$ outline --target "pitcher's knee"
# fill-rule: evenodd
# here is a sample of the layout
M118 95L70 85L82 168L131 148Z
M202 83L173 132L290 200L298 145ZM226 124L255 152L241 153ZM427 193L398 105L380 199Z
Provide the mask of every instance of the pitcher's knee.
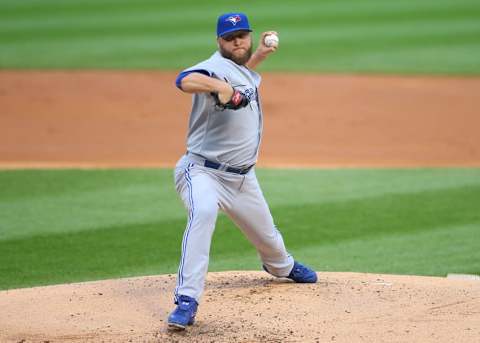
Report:
M202 202L204 203L200 203L195 207L193 209L193 213L195 219L195 217L198 219L202 221L215 221L218 213L218 205L215 203Z

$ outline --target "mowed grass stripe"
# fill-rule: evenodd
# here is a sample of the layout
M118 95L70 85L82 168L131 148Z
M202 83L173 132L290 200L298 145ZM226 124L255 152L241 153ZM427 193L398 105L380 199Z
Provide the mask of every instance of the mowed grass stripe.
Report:
M85 13L79 12L56 13L48 12L49 17L45 18L43 12L34 12L35 16L17 15L1 15L0 30L10 35L1 40L23 38L31 38L32 29L42 38L63 37L67 35L78 34L88 36L101 32L118 33L142 33L149 32L156 33L173 30L177 34L190 32L197 28L204 32L215 33L215 25L206 25L206 18L210 18L215 23L216 16L210 9L201 8L181 12L179 8L168 11L164 9L157 13L150 8L144 8L107 10L103 13L97 10ZM311 8L304 12L297 10L292 12L290 7L282 11L271 12L271 8L257 9L251 20L253 25L257 21L257 25L273 25L286 29L307 28L316 32L321 26L321 33L330 28L345 28L370 25L375 26L382 26L386 24L406 24L422 26L441 21L446 22L447 26L456 21L468 20L473 21L478 20L480 13L480 5L476 8L463 8L459 6L442 8L437 5L423 10L410 7L405 11L398 11L390 6L386 8L377 7L374 11L370 9L356 8L352 13L345 10L325 11L324 7L317 10ZM289 20L277 20L283 15L288 16ZM187 24L185 18L189 19Z
M215 17L220 13L227 11L232 11L230 4L226 4L222 1L211 1L203 3L194 0L168 1L143 0L132 2L127 0L119 1L108 0L73 2L62 0L56 1L46 0L40 2L36 0L19 2L12 0L3 0L2 5L2 13L0 17L11 17L16 15L24 17L33 17L44 16L43 12L64 15L86 14L97 13L150 12L154 10L160 10L168 15L184 13L188 16L191 12L202 13L201 11L209 12L211 16ZM453 2L449 0L425 0L415 3L413 8L411 1L406 0L393 2L387 2L380 0L368 0L360 3L356 0L326 1L317 1L303 0L297 1L295 6L288 2L279 2L272 0L266 0L258 3L234 6L240 11L270 14L272 17L278 14L289 13L291 18L296 18L318 12L320 16L342 13L351 14L366 14L390 12L402 14L413 14L425 12L461 9L468 10L478 9L478 3L474 0L461 0ZM271 11L274 4L275 11Z
M473 1L426 1L416 4L406 1L393 2L363 1L318 2L305 0L293 6L289 3L275 3L272 11L273 1L252 4L239 9L251 14L251 20L257 33L274 27L282 34L282 53L271 59L265 70L297 70L401 72L477 73L480 67L464 56L474 56L478 50L480 4ZM120 3L104 2L80 4L54 1L31 4L31 8L27 6L13 6L8 2L0 6L0 33L1 48L0 67L47 68L155 68L180 69L208 56L216 48L214 24L218 13L232 9L228 5L216 1L207 3L185 2L156 2ZM418 65L415 58L391 58L392 52L408 51L408 56L417 52L424 56ZM454 55L438 60L436 51L448 52L450 47L456 47ZM384 54L373 63L364 54ZM433 52L419 51L426 46L431 47Z
M478 264L480 257L480 251L477 247L478 242L475 238L479 229L477 224L438 228L433 231L400 233L370 237L357 237L337 243L323 244L318 246L294 247L289 250L298 259L315 265L318 271L347 272L357 272L361 271L375 273L445 276L450 273L480 274L480 268ZM240 270L251 269L251 266L259 266L258 257L250 251L246 251L243 256L224 256L220 258L212 257L209 265L211 270L222 271L229 271L234 264Z
M325 269L331 264L347 263L344 256L325 261L324 255L320 254L318 258L312 257L312 252L323 247L341 246L353 240L370 241L403 235L424 237L415 242L417 250L427 246L427 251L434 251L436 231L449 227L461 227L466 229L462 233L465 243L447 264L453 270L466 270L463 262L474 248L479 246L478 229L480 225L480 186L462 186L442 189L397 194L393 193L370 197L339 201L315 203L304 205L298 204L292 199L289 205L272 206L272 212L290 250L302 259L304 249L309 255L309 263L319 270ZM142 224L119 225L77 232L68 231L0 241L0 288L6 288L134 275L165 273L174 273L179 259L181 237L185 226L185 218L173 220L162 220L160 214L157 220ZM218 261L223 269L258 269L258 260L251 258L256 255L253 248L225 216L220 216L212 247L212 259ZM397 272L429 274L434 270L443 270L437 265L446 262L436 260L423 264L423 270L413 259L408 259L392 270L390 262L383 265L380 261L375 267L377 271L381 268L383 272ZM362 250L351 259L356 261L355 266L361 266L357 271L371 271L367 262L362 264ZM465 272L477 272L472 263ZM245 265L243 257L252 263ZM410 238L408 249L412 249ZM72 221L83 219L73 217Z
M362 32L360 27L357 33L340 31L329 36L328 32L318 36L308 35L299 39L296 34L298 30L289 31L282 39L291 48L282 52L282 58L275 56L264 70L276 70L282 67L286 59L298 61L297 65L291 65L289 69L304 71L309 63L314 63L316 67L328 70L340 70L344 67L351 68L360 65L366 70L374 71L379 62L386 71L395 71L399 63L408 62L412 64L411 71L421 72L423 68L434 68L438 72L448 72L453 69L467 71L478 66L477 52L480 52L480 47L477 43L480 31L472 32L469 26L477 23L461 23L465 30L456 30L440 29L446 32L416 32L412 30L408 33L375 29L371 31L371 37L376 36L377 40L357 40L358 36L366 37L370 36ZM154 34L140 37L134 36L115 36L92 40L87 38L77 39L63 55L61 63L90 63L99 67L121 67L126 63L158 64L160 60L169 60L173 69L180 61L185 66L193 63L190 56L182 54L187 47L204 50L205 42L209 40L209 34L197 34L187 37L168 36L158 37ZM51 50L61 49L65 42L61 41L37 42L16 47L15 54L28 54L34 46L40 55L30 66L39 65L47 67L51 62L50 56L40 54L48 54ZM311 50L317 58L302 53L302 47L313 43ZM337 59L335 66L331 68L329 58L335 55ZM438 51L435 61L442 61L439 67L435 67L434 57L432 52ZM210 50L204 52L203 58L207 58L213 50L213 45ZM161 39L161 50L153 42ZM470 49L472 54L461 54L465 49ZM109 40L109 45L105 46L105 40ZM447 45L450 51L443 51ZM463 36L461 40L457 39L459 35ZM387 46L392 48L385 52ZM193 37L195 42L190 42ZM425 63L419 64L424 59Z
M297 248L292 251L299 254L305 261L315 261L325 271L367 271L373 273L384 273L441 276L445 276L450 273L480 274L480 251L478 247L479 241L477 237L479 229L478 224L448 226L431 231L400 233L367 238L357 237L353 239L344 241L339 244L329 244L318 247Z
M67 232L96 229L120 225L141 224L172 218L184 218L184 211L174 189L172 171L168 169L132 169L128 170L34 170L4 171L0 172L0 190L0 240L14 237L38 235L55 232Z
M340 39L344 42L351 44L361 39L363 41L376 40L380 42L384 39L399 38L409 39L431 37L446 38L448 43L448 38L454 36L459 40L459 35L463 38L480 33L480 27L477 16L470 18L438 18L409 20L407 26L405 22L398 22L389 20L372 23L363 21L357 25L344 25L337 23L330 25L322 24L321 31L316 23L307 22L300 24L283 24L282 42L302 44L313 41L333 43ZM178 45L203 38L203 43L208 42L208 37L214 37L214 32L201 30L193 37L178 34L177 30L167 30L163 27L149 27L144 24L138 27L122 26L118 28L112 27L99 33L100 28L89 25L85 28L79 27L66 28L62 27L44 28L35 28L43 34L39 37L33 36L30 30L9 32L1 41L5 44L15 44L26 46L31 44L38 45L49 42L56 43L64 42L67 37L71 40L75 38L75 43L81 44L84 39L110 39L113 43L117 40L138 38L142 40L157 40L167 44L167 46L173 45L174 39L178 40Z
M133 170L24 170L0 172L0 241L27 236L47 234L59 232L71 232L137 224L144 225L149 223L185 219L185 211L173 187L173 175L170 169L137 169ZM397 170L393 169L375 170L362 169L316 170L301 170L258 169L257 174L269 203L272 207L305 206L328 204L383 196L391 194L397 195L464 187L480 187L480 169L455 169L429 169ZM291 194L295 194L295 200L292 204ZM303 182L296 180L309 180Z
M336 66L326 65L322 60L318 60L318 65L323 65L325 71L336 72L353 69L361 65L364 72L379 73L377 66L381 63L383 72L393 74L398 72L398 63L408 63L412 64L407 73L414 74L420 74L429 69L432 73L447 74L453 74L462 73L466 75L471 73L472 70L476 70L479 66L479 61L476 56L480 55L480 46L473 47L471 44L462 44L449 47L448 51L445 51L444 45L436 46L428 46L405 49L401 51L395 50L388 53L381 51L370 52L368 51L362 54L358 54L353 58L338 58ZM464 54L464 50L470 50L472 54ZM305 71L300 66L297 71ZM436 58L432 57L436 52ZM457 72L452 73L453 69ZM434 63L437 66L433 67Z
M403 232L419 232L446 226L480 223L480 187L461 187L457 188L402 194L388 194L377 197L359 199L337 203L315 204L283 207L279 210L271 209L277 219L276 224L285 231L285 236L295 242L293 246L297 246L298 241L301 246L322 244L357 237L364 237Z

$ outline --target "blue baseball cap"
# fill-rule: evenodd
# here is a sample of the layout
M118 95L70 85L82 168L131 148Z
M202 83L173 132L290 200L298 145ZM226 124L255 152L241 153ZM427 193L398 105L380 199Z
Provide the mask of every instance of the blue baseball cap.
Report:
M217 23L217 37L222 37L227 34L237 31L246 31L253 32L250 28L247 16L243 13L227 13L219 16Z

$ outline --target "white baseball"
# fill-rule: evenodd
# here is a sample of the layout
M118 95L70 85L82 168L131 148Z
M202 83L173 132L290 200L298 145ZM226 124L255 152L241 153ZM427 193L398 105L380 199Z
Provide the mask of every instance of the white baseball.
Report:
M266 35L264 39L264 42L267 47L277 47L279 42L279 39L277 35L273 34L268 34L270 35Z

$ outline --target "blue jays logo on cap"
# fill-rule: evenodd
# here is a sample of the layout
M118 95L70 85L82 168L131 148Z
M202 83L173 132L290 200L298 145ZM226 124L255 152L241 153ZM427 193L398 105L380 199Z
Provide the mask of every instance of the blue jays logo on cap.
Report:
M251 32L251 31L247 16L243 13L237 13L227 13L219 16L217 23L217 37L221 37L225 35L233 32L242 30L243 31L247 31Z
M239 22L241 21L241 17L238 15L233 15L235 16L231 16L226 19L226 20L230 21L233 25L234 26Z

